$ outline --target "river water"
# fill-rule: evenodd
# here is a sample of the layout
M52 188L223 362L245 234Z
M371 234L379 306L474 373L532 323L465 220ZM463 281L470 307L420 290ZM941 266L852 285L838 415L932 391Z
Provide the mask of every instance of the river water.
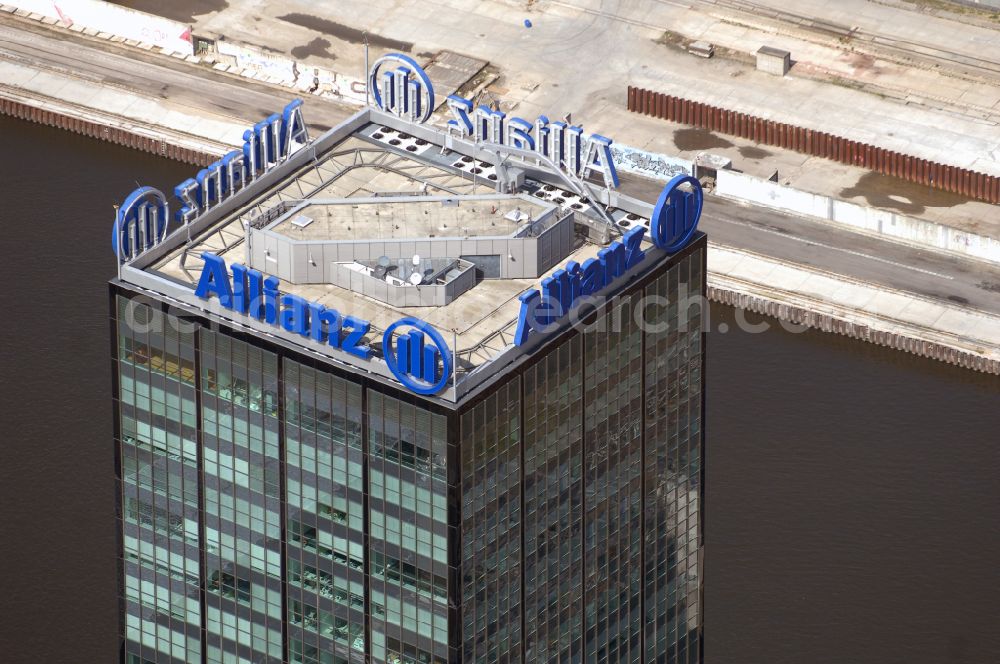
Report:
M708 348L705 651L708 664L990 664L1000 657L1000 379L819 332L791 333L760 317L771 329L755 334L740 329L730 308L713 305ZM117 662L113 458L111 423L107 280L115 273L110 241L113 207L139 183L170 189L196 169L23 121L0 118L1 245L2 441L0 569L4 570L0 660L14 664L47 662L93 664Z

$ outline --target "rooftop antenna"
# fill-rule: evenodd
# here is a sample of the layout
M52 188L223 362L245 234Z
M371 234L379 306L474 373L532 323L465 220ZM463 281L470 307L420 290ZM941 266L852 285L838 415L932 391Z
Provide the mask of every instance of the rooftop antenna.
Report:
M122 258L122 236L118 218L119 214L119 204L113 204L115 214L114 221L114 225L116 236L116 241L115 245L116 249L117 271L118 280L121 281Z
M477 158L481 150L479 134L477 130L474 136L474 146L472 166L470 170L473 177L473 195L477 194L478 182L476 171L478 168L478 160Z
M365 57L364 64L363 80L365 81L365 106L369 105L369 46L367 36L367 31L363 32L364 48L364 53Z

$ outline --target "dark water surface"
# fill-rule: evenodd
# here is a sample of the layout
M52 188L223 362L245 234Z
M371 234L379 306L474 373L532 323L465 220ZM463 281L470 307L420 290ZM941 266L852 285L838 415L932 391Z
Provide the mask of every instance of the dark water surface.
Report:
M792 334L776 328L761 334L738 332L730 309L715 306L709 343L707 443L706 660L709 664L992 664L1000 657L1000 380L823 333ZM116 602L113 473L106 280L115 273L110 244L112 207L140 182L168 190L196 169L24 122L0 118L1 247L2 417L0 439L3 445L0 557L4 589L0 620L0 661L14 663L115 663Z

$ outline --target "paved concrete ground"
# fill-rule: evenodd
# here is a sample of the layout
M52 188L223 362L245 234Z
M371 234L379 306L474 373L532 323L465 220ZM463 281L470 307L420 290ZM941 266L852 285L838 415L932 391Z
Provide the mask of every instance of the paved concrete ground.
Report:
M690 159L703 150L727 155L738 169L766 178L777 171L781 182L811 192L886 209L976 233L1000 238L1000 213L997 208L846 165L632 114L624 109L625 86L633 84L682 95L855 138L924 157L1000 174L1000 30L947 13L944 18L912 10L914 5L896 1L896 5L855 0L837 3L811 0L791 6L781 0L708 0L626 3L607 10L597 1L542 0L526 11L521 3L488 0L475 4L454 1L435 4L435 22L427 22L427 4L375 0L361 13L356 6L320 5L302 0L248 0L192 16L197 31L283 51L290 55L319 37L331 43L322 52L306 56L317 64L354 75L364 70L361 28L366 28L373 56L393 47L405 47L417 55L445 48L489 59L502 70L494 90L506 108L526 117L572 113L573 119L622 143ZM685 53L674 45L658 43L667 26L677 35L708 40L746 57L764 43L790 49L797 64L785 80L756 71L745 61L720 57L705 61ZM930 46L904 64L897 49L880 58L870 42L876 37L886 43L918 40ZM832 34L794 21L794 15L810 16L859 35L856 43L844 44ZM173 12L190 13L192 3L181 3ZM524 28L524 17L533 21L533 28ZM782 22L768 15L783 11ZM995 66L996 72L969 65Z
M552 72L552 81L542 86L530 76L539 67L533 62L526 75L504 73L493 89L505 108L530 117L534 112L558 115L570 111L590 129L608 133L621 143L691 159L703 150L727 155L737 169L766 178L777 172L781 182L807 191L885 209L978 234L1000 237L1000 215L996 207L921 187L908 182L793 152L632 114L624 109L624 80L570 109L563 99L587 89L578 73ZM694 8L669 0L656 5L676 12L670 28L750 52L766 40L793 50L799 71L809 66L806 55L854 80L886 81L923 75L944 76L925 67L902 66L896 62L863 64L827 33L803 26L796 16L808 13L825 25L857 27L868 38L884 23L886 39L896 39L911 29L923 39L929 29L920 27L921 20L937 28L941 35L926 38L940 49L951 38L957 57L989 56L1000 37L1000 32L977 24L934 17L881 4L856 0L829 6L817 0L795 7L792 15L776 0L694 0ZM359 76L363 67L362 33L350 25L305 12L305 3L277 4L269 0L246 0L236 3L177 2L161 10L172 18L193 21L203 34L218 34L278 51L283 44L291 55ZM592 20L569 44L575 45L606 28L629 34L638 30L626 6L611 14L582 3L578 10L562 0L547 0L532 7L534 28L508 25L517 5L493 0L479 5L487 15L475 20L500 25L530 51L543 49L556 63L578 51L553 46L552 40L535 38L556 24L571 27L583 16ZM789 105L782 98L776 103L768 90L794 83L754 71L745 62L717 58L707 62L650 40L661 34L644 29L649 39L628 35L626 52L646 53L652 47L666 64L677 63L676 71L721 76L726 84L711 86L718 95L761 95L757 111L770 116ZM373 56L391 47L418 52L420 45L383 35L395 34L396 23L412 24L408 2L354 17L354 22L368 24ZM860 91L806 80L829 95L849 94L892 105L896 117L912 117L911 109ZM965 142L1000 140L995 127L979 120L988 128ZM465 3L453 2L435 14L445 18L469 9ZM476 36L476 44L464 44L478 52L495 49L493 40ZM844 116L823 115L814 124L828 129ZM930 150L941 137L924 127L922 139ZM969 84L970 78L953 67L947 79ZM319 34L332 43L321 49L306 48ZM156 11L156 3L142 0L121 3ZM760 7L756 15L730 9L730 5ZM631 69L646 77L649 67L636 60ZM881 137L884 145L896 139L899 127ZM455 42L469 41L467 31L455 31ZM986 87L991 94L1000 95L1000 84ZM953 162L951 150L937 158ZM783 23L768 17L782 11ZM911 7L901 0L879 0ZM550 98L550 107L536 100ZM565 74L568 83L554 77ZM142 75L135 67L130 75Z
M930 188L862 168L839 163L772 146L760 146L752 141L636 114L610 104L604 108L607 117L628 130L614 134L617 140L652 152L677 156L692 160L701 152L723 155L732 160L734 168L758 177L769 178L777 171L779 182L805 191L882 209L991 237L1000 237L1000 207Z
M248 0L194 17L196 30L289 53L320 38L331 43L324 50L336 58L317 61L346 74L363 70L360 30L367 30L374 54L388 50L387 44L408 46L414 55L448 49L489 60L505 73L500 85L525 115L573 113L573 118L631 143L618 124L609 124L606 105L622 106L628 83L863 140L906 153L1000 175L1000 132L995 121L956 111L973 104L990 113L1000 112L1000 93L989 75L981 80L961 71L968 67L936 57L937 67L899 64L888 58L865 55L873 47L863 39L841 43L835 35L770 21L760 13L741 12L711 3L669 0L609 4L595 0L541 0L535 4L504 0L416 2L409 0L370 0L361 11L356 3L316 3L308 0ZM822 12L850 27L862 23L867 35L910 36L931 40L967 58L978 57L1000 67L997 32L980 26L860 0L829 3L814 0L796 13ZM766 43L792 46L796 67L785 79L754 71L752 66L717 57L706 62L659 41L668 29L687 38L709 36L744 56ZM841 86L827 83L831 71L841 79ZM872 87L884 97L857 88Z
M713 245L744 249L777 261L793 263L832 274L840 274L870 283L874 287L912 293L938 302L965 305L986 315L987 332L1000 330L1000 269L849 232L835 227L759 208L745 207L710 197L707 201L701 228L711 236ZM284 103L281 91L271 86L259 85L162 57L136 53L102 42L44 31L13 34L4 31L7 24L0 18L0 54L8 65L30 47L35 64L47 70L44 77L59 69L61 75L90 83L86 85L64 84L59 93L92 94L95 82L116 93L133 95L135 108L161 109L167 107L195 109L226 121L220 124L220 142L231 141L231 130L237 125L245 127ZM309 100L305 114L312 123L328 126L348 115L353 109L324 100ZM623 190L646 200L654 200L663 184L626 176ZM620 122L621 107L607 104L604 122ZM648 131L655 135L656 126L633 122L629 131ZM102 103L99 94L88 103Z
M289 90L257 83L178 60L62 30L57 31L33 22L0 14L0 84L24 88L94 109L120 114L135 121L185 132L212 142L227 144L242 144L242 132L251 124L279 110L298 95ZM332 127L358 109L327 102L312 105L307 120L319 128Z

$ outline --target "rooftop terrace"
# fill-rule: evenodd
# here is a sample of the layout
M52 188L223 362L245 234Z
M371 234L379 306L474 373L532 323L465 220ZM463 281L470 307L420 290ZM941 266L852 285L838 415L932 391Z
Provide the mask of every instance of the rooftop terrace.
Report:
M202 215L187 232L177 231L159 246L123 267L123 280L162 292L166 287L177 300L288 342L331 360L391 378L376 362L359 363L339 350L232 313L192 296L203 267L202 253L207 252L281 278L279 290L372 323L364 341L379 359L383 331L403 317L418 317L437 329L455 353L455 375L449 389L438 397L453 403L492 372L477 371L518 350L512 344L520 303L517 297L572 259L582 264L632 225L647 225L651 205L591 186L587 198L571 183L535 164L517 164L528 172L514 184L496 173L503 156L456 141L446 150L444 133L431 127L416 127L368 108L316 140L221 206ZM474 285L442 306L395 306L356 289L338 286L325 270L332 264L374 267L383 255L395 262L413 254L430 259L462 259L463 270L471 261L479 271ZM538 239L537 244L512 245L518 238ZM613 224L594 211L595 202L605 210ZM405 133L403 129L422 132L420 139ZM396 145L388 143L387 135L398 137ZM421 140L420 150L406 150Z

